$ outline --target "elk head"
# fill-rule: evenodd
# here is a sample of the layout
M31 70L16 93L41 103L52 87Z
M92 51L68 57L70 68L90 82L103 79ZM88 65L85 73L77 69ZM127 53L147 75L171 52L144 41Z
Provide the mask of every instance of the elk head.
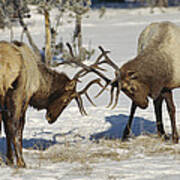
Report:
M130 67L129 62L124 65L120 68L109 58L102 47L100 46L99 48L103 53L105 59L101 62L108 64L114 68L115 70L115 78L112 80L107 84L103 88L98 94L96 97L100 95L107 87L109 85L111 85L111 90L110 92L111 96L109 105L106 107L110 107L112 105L114 97L114 90L117 89L116 92L115 102L112 108L115 108L117 104L120 92L121 89L137 106L138 106L143 109L147 108L148 104L148 100L147 96L149 95L149 89L147 85L141 81L141 79L136 71L132 70L131 69L131 65Z
M121 75L121 80L120 78L121 86L121 90L129 97L133 100L136 105L143 109L147 108L148 104L148 99L147 97L149 93L149 90L147 86L142 82L139 79L138 73L133 71L128 71L124 72L123 67L120 69Z
M88 94L87 91L91 86L92 85L96 83L97 84L101 86L102 86L100 83L100 79L97 79L90 81L84 89L78 92L76 91L78 81L77 76L76 74L75 76L72 80L68 80L63 90L63 92L56 92L54 95L54 97L50 97L51 100L50 101L47 109L46 118L50 124L54 123L63 111L73 99L75 99L77 103L79 110L82 115L87 115L87 114L84 108L83 103L81 96L81 95L85 95L90 102L90 103L94 105L94 104ZM57 97L58 96L60 97Z

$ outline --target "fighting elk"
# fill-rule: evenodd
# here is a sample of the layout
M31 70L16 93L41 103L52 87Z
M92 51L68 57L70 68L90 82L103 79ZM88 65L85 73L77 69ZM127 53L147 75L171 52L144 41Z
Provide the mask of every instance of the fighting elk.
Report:
M0 104L2 117L7 141L7 164L12 165L14 164L13 155L15 153L17 167L25 167L25 163L23 157L22 146L23 132L25 121L25 114L29 104L38 110L43 109L47 109L46 118L50 124L54 123L63 111L72 100L75 99L78 105L81 114L86 114L81 96L81 95L85 94L90 102L92 102L87 93L88 88L95 83L101 86L100 79L96 79L89 82L85 88L79 92L76 91L76 87L80 77L84 76L89 72L94 72L103 78L102 74L96 70L96 61L93 65L84 67L80 71L76 73L71 80L65 73L56 72L45 65L42 61L39 49L34 43L25 23L24 22L19 13L20 23L24 29L32 49L28 47L25 43L15 41L11 43L3 41L0 42ZM45 16L46 42L46 58L51 58L50 43L50 24L48 12L45 9ZM72 51L70 52L72 56L71 58L72 62L78 65L74 59ZM104 55L100 55L100 58Z
M138 43L138 55L133 59L126 63L120 68L112 62L106 53L105 58L106 63L110 64L115 70L116 78L109 83L111 86L111 99L109 105L111 107L113 100L114 89L117 88L116 99L113 108L117 105L118 99L119 94L121 89L128 97L130 97L132 101L131 111L129 119L123 135L123 140L127 138L129 134L133 118L137 107L144 109L148 107L148 97L152 97L155 109L157 129L158 135L163 137L168 138L165 133L162 120L162 103L164 99L166 103L169 115L171 120L172 134L172 138L174 143L178 143L179 138L176 126L175 115L175 106L173 101L172 90L176 88L180 87L180 37L180 28L174 24L169 22L163 22L159 23L153 23L146 27L144 31L140 35ZM108 84L101 90L100 95L108 85Z

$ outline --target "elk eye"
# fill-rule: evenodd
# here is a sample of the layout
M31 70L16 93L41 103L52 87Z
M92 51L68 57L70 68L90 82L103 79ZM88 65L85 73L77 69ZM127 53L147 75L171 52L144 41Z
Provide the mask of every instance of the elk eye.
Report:
M134 89L136 88L132 87L129 89L133 92L136 90Z
M129 70L128 75L130 78L131 79L137 79L137 75L136 72L132 71L130 71Z

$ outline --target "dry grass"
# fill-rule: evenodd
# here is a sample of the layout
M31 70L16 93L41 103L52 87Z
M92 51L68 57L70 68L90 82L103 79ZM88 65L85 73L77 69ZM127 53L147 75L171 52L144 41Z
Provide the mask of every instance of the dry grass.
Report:
M89 173L92 171L91 164L101 162L107 159L114 161L119 161L126 160L132 158L142 158L146 156L159 156L170 155L174 158L180 160L180 144L175 145L171 143L171 141L164 142L163 140L157 137L157 135L142 135L126 142L122 142L121 140L108 140L102 139L98 141L98 143L90 141L83 141L73 142L73 141L62 144L58 144L51 146L46 150L37 152L33 157L36 162L36 166L39 167L45 162L57 163L62 162L74 163L78 163L82 165L80 172ZM3 160L0 155L0 164L2 165L4 164ZM27 151L23 153L27 156L32 156ZM38 147L42 147L39 144Z
M122 142L121 140L108 140L102 139L97 142L88 141L84 140L77 142L75 141L67 142L63 144L59 144L53 145L44 151L34 151L37 153L27 151L23 154L28 158L26 159L31 159L29 164L27 160L28 169L35 168L40 168L43 164L52 163L59 163L64 162L71 163L75 163L72 169L69 170L66 175L70 174L72 177L73 173L76 176L91 176L94 170L94 164L99 163L105 162L107 160L117 161L121 161L135 158L138 159L143 158L149 156L170 156L176 159L180 159L180 144L175 145L171 143L171 141L164 142L163 140L159 138L155 135L142 135L126 142ZM14 169L13 175L20 174L23 172L18 169ZM116 176L111 175L106 178L112 180L116 180ZM78 164L76 167L76 163ZM1 164L1 158L0 161ZM30 163L33 162L33 164Z
M156 136L155 135L151 136L140 136L127 142L123 142L120 140L101 140L97 143L90 142L84 143L80 143L82 142L60 145L55 145L51 147L46 151L42 153L40 159L43 160L48 160L54 163L61 162L67 162L71 163L76 162L86 165L85 164L101 162L103 158L104 159L109 159L115 161L119 161L124 160L135 157L153 156L160 155L172 155L179 159L180 157L180 145L174 145L169 141L165 142Z

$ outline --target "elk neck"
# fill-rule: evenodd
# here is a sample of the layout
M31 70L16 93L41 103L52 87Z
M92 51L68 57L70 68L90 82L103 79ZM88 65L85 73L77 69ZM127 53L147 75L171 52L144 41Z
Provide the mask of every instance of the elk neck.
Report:
M35 92L30 101L30 105L34 107L34 108L41 109L47 108L47 107L49 103L51 95L52 96L59 96L59 95L64 93L66 85L71 81L65 73L60 73L47 67L46 65L42 63L38 63L38 67L40 74L40 85L37 91Z

